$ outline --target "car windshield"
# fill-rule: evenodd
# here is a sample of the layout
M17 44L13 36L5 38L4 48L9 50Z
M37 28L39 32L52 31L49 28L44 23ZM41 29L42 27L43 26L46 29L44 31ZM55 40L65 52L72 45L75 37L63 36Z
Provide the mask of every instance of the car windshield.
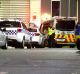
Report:
M75 22L76 21L71 20L71 21L59 20L61 21L57 21L56 28L56 29L64 31L67 30L65 31L70 31L74 30Z
M0 27L21 27L20 22L8 21L1 21L0 23Z
M27 29L31 32L37 32L37 29L28 28L30 29Z

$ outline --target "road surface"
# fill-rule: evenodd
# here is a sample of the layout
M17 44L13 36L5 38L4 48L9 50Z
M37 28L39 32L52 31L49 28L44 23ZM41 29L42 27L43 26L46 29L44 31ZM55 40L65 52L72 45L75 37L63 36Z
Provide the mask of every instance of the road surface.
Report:
M75 48L47 48L39 49L41 48L26 49L28 48L22 49L8 48L8 50L4 50L0 49L0 74L80 74L80 51L79 51Z

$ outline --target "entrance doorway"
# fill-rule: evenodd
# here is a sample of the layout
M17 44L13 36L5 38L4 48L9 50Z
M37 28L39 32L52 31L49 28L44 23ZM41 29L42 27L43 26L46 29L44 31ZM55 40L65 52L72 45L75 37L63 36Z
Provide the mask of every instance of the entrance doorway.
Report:
M56 0L52 1L52 17L55 16L59 16L60 10L60 1L54 1Z

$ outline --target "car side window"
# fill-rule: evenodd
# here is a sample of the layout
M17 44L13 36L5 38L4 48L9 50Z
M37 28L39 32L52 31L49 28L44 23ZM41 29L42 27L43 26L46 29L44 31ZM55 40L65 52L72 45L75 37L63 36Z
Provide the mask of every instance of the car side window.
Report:
M27 29L26 25L22 22L23 28L27 30Z
M37 28L36 24L32 23L29 23L29 27L32 28Z

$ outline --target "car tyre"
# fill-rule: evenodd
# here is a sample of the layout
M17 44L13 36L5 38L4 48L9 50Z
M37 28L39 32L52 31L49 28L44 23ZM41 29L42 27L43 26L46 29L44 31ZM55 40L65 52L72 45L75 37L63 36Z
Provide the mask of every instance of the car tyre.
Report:
M62 48L62 45L58 44L55 44L55 47L58 48Z
M74 48L76 46L74 45L70 45L70 48Z
M35 45L36 48L40 48L40 46L38 43L36 44Z
M25 39L24 37L21 43L17 42L16 43L15 48L19 48L24 49L25 45Z
M23 39L22 44L21 42L19 47L24 49L25 45L25 39Z
M8 47L8 43L6 38L5 45L1 47L3 49L7 49Z
M40 46L42 48L46 47L45 46L44 41L43 41Z
M31 49L32 46L31 43L27 42L29 43L26 43L27 49Z

